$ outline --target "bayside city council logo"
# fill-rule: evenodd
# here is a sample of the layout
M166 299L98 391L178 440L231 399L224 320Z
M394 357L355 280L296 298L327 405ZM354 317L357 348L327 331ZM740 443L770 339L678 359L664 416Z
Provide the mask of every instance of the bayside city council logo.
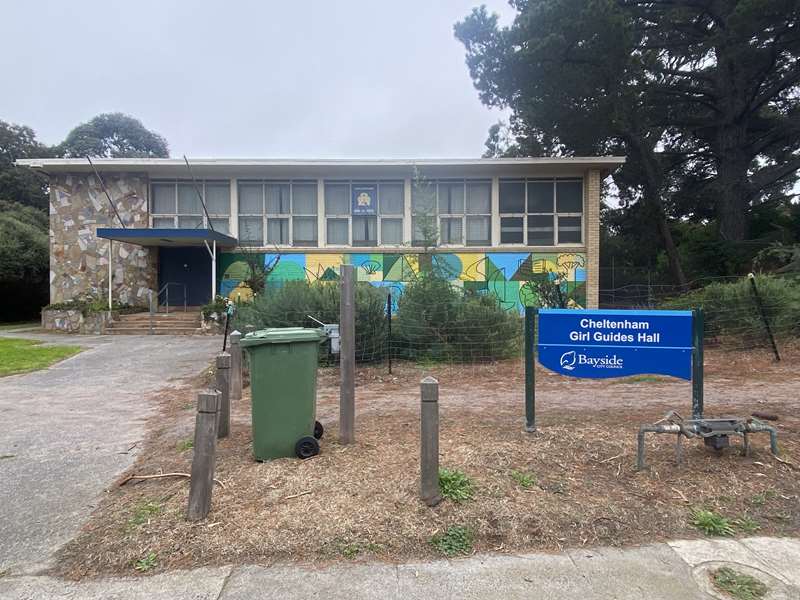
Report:
M578 354L574 350L563 353L559 360L560 367L567 371L573 371L577 365L585 365L591 368L612 369L622 369L624 360L616 355L600 357L590 357L583 354Z

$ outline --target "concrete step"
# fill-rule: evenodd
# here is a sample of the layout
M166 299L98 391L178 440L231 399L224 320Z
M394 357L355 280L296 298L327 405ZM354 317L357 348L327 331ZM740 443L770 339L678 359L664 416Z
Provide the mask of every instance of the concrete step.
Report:
M187 323L200 324L201 322L200 318L182 318L160 317L153 316L152 322L156 323L173 324L182 324ZM113 321L116 323L147 324L152 321L148 316L144 318L128 319L120 319Z

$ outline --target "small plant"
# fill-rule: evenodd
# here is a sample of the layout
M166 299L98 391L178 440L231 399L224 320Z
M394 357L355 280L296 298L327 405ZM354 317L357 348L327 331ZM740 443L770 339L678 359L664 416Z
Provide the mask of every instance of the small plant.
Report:
M755 495L751 499L751 503L755 506L761 506L765 505L767 501L774 499L778 494L773 490L769 489L761 493Z
M151 501L145 501L140 503L135 507L134 512L127 524L129 530L137 527L149 522L151 518L161 512L162 507L159 503Z
M762 528L761 527L760 524L749 516L746 515L740 519L736 519L733 523L736 529L741 532L746 533L754 533Z
M177 449L180 454L188 450L193 448L193 438L189 438L179 442L177 445Z
M461 555L467 555L471 553L473 548L474 533L471 528L464 526L450 526L443 533L439 533L433 536L430 541L431 545L439 552L445 556L450 557Z
M690 522L693 526L709 536L732 536L735 532L733 525L730 520L712 511L703 509L697 509L692 512Z
M510 476L522 489L528 489L536 485L537 481L537 477L534 474L513 470L510 472Z
M736 571L728 567L722 567L712 573L712 583L719 590L729 595L736 600L759 600L765 597L769 589L765 584L754 577Z
M460 503L472 499L473 495L473 488L472 481L461 470L452 470L443 468L439 470L439 485L442 496L455 502Z
M137 571L142 572L146 572L154 568L157 564L157 556L154 552L150 552L145 556L135 562L134 567Z

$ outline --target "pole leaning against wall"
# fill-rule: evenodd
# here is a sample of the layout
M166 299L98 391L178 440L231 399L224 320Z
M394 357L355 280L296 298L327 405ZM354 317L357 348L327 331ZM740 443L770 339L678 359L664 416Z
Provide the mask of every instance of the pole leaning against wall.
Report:
M354 285L355 275L353 265L346 264L340 266L341 282L340 322L340 441L344 444L354 443L355 389L355 343L354 320L355 313L354 296Z

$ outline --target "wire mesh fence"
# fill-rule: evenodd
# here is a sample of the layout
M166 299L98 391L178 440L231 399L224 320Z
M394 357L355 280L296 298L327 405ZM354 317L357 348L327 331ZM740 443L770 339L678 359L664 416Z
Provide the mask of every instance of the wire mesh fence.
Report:
M500 361L523 360L524 317L519 307L506 311L491 294L479 294L431 277L430 283L408 286L400 294L396 289L375 287L364 281L356 285L355 350L357 363L389 366L389 362L408 361L426 364L482 364ZM705 309L705 345L730 350L771 350L770 332L779 348L794 344L800 335L800 280L795 276L761 277L756 279L757 298L749 279L740 277L711 278L692 282L692 289L648 282L626 284L623 288L600 290L600 305L605 308L654 309ZM245 332L266 327L318 327L320 323L339 323L340 288L336 282L293 284L271 289L253 303L240 308L236 326ZM323 362L335 363L338 359L327 344L323 353Z

